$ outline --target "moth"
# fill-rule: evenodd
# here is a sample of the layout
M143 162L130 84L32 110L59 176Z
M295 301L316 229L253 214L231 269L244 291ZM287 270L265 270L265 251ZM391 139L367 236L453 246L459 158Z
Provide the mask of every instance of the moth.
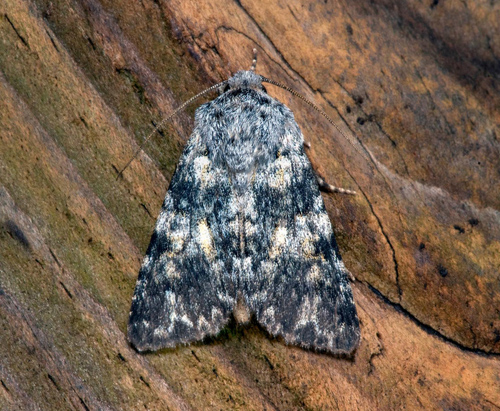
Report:
M290 109L267 94L262 82L270 81L254 72L255 60L251 71L240 71L223 83L220 96L196 109L194 128L170 184L140 271L133 298L128 327L128 339L140 351L150 351L194 342L217 334L227 324L236 308L254 316L257 322L273 336L281 336L286 343L337 354L350 354L357 347L360 337L359 323L348 278L319 189L315 173L304 150L304 138Z

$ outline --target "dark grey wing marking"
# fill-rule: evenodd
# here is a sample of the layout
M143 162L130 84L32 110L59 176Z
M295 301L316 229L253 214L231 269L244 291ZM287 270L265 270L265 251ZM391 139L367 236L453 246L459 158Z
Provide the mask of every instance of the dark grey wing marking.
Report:
M235 247L239 247L238 238L232 230L237 224L237 215L231 204L233 198L227 172L223 169L215 167L207 155L200 136L195 133L190 139L169 187L148 249L141 268L136 286L131 309L128 330L128 338L139 351L154 350L203 339L206 335L215 335L226 323L233 309L235 291L228 274L231 270L226 257L235 253Z
M357 347L360 338L359 323L346 270L340 256L329 219L310 163L303 150L303 137L294 120L287 127L288 132L284 135L275 160L257 169L252 190L251 210L247 209L247 252L253 255L253 266L254 278L246 283L244 294L249 296L248 302L258 321L273 335L284 337L285 342L335 353L350 353Z

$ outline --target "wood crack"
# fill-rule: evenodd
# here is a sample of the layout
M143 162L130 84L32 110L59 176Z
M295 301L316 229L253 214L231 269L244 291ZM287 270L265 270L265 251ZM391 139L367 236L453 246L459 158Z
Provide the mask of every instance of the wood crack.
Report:
M423 322L403 307L401 304L393 302L386 297L377 289L368 283L366 283L369 289L382 300L387 304L390 305L407 318L428 334L433 335L461 350L485 357L489 357L500 358L500 353L489 352L478 348L471 348L446 336L429 325Z
M20 33L7 14L4 14L4 16L14 31L15 33L24 45L29 49L29 45L27 41Z

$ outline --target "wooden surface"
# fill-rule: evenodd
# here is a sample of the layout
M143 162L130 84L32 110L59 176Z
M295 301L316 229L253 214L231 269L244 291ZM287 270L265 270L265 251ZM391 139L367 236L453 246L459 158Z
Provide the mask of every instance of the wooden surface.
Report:
M99 0L3 0L0 5L0 409L333 409L345 410L408 409L487 410L500 407L500 5L490 1L378 0L302 2ZM362 343L352 360L316 354L272 340L254 325L246 328L231 326L211 342L145 355L135 353L125 339L127 317L137 273L169 181L191 127L195 104L161 131L117 181L116 176L155 124L190 96L250 65L254 46L260 52L257 72L292 87L319 105L360 145L356 150L319 115L281 89L268 85L268 92L290 107L311 145L310 158L330 183L359 191L358 196L324 195L344 261L357 280L353 287L362 327Z

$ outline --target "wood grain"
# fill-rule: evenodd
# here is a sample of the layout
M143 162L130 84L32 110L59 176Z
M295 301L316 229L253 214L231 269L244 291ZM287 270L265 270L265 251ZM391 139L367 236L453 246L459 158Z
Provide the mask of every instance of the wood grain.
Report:
M0 409L357 409L442 409L479 410L500 408L500 129L500 6L491 1L461 2L394 0L318 2L59 0L5 0L0 8ZM191 128L195 104L159 133L117 181L117 174L159 120L195 93L251 65L253 47L259 51L257 72L292 87L320 106L356 144L354 148L319 115L283 90L270 86L267 91L290 107L311 145L310 158L330 183L358 191L358 196L324 195L346 265L357 279L353 286L362 326L362 344L352 360L316 354L272 340L254 325L246 328L231 326L211 342L140 356L125 341L126 322L138 268L175 165Z

